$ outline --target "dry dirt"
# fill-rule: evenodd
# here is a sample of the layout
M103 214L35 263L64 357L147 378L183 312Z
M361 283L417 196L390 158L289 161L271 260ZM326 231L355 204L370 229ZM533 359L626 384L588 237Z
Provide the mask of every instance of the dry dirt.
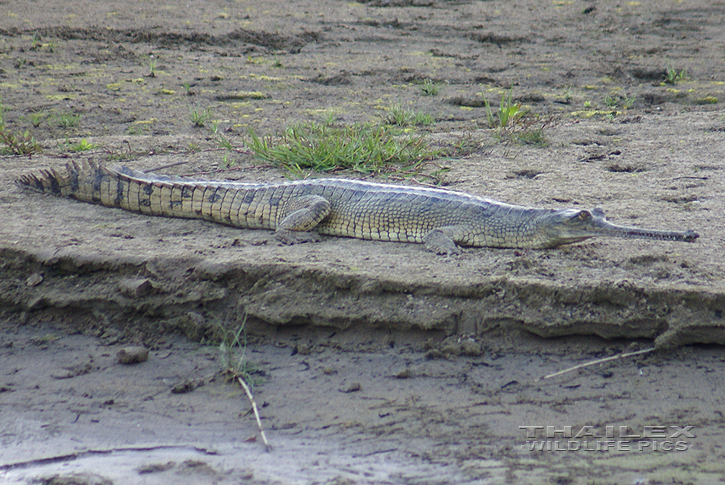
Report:
M0 477L6 483L305 483L349 484L520 483L598 484L717 483L724 482L725 320L723 171L725 75L724 2L549 2L333 1L51 2L0 2L0 91L5 130L33 133L44 153L0 158ZM155 218L23 192L12 182L23 173L81 158L125 163L142 171L177 164L160 172L254 181L278 181L286 174L255 160L245 146L248 128L271 135L299 121L379 122L395 104L433 116L435 124L417 129L438 144L474 147L426 167L446 166L446 187L523 205L601 207L615 223L700 232L695 244L600 239L552 251L468 249L459 257L440 258L420 246L331 238L318 243L279 247L271 235L195 221ZM255 392L273 450L265 452L242 389L221 377L218 339L224 328L235 330L246 313ZM487 126L482 96L496 100L511 86L514 98L545 120L546 147L499 141ZM586 361L653 347L658 350L541 380L543 376ZM538 428L533 441L523 426L571 427L573 436L587 426L603 437L551 438ZM117 351L133 343L151 348L148 361L130 366L117 364ZM690 76L676 84L662 84L667 66ZM440 84L438 96L423 96L420 83L428 78ZM213 126L239 150L219 149ZM529 451L534 440L569 451ZM205 127L195 127L190 113L211 113ZM73 153L82 140L98 147Z

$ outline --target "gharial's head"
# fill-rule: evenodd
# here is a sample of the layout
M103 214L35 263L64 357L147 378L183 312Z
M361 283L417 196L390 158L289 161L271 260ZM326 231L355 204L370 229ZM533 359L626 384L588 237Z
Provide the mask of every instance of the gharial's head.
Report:
M540 238L543 242L542 247L552 248L581 241L598 236L604 236L630 238L640 238L692 242L700 236L692 230L684 231L667 231L651 229L644 229L627 226L621 226L613 224L607 221L602 209L595 208L590 210L584 209L567 209L553 210L542 218L537 226Z

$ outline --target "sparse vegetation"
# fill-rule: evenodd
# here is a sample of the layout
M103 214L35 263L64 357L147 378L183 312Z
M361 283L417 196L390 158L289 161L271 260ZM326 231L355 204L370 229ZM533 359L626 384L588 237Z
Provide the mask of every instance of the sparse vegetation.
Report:
M636 99L637 98L631 97L631 98L625 95L614 94L610 95L606 95L604 99L604 104L609 108L614 110L619 109L630 109L633 105Z
M520 102L514 102L512 96L512 88L503 93L499 107L495 110L491 108L489 101L484 97L484 104L486 112L488 126L495 130L495 134L500 140L545 147L548 143L544 133L545 127L549 125L552 120L541 121L538 116L529 116L529 111L523 108Z
M417 125L428 126L434 123L433 116L421 113L417 113L411 110L407 110L401 105L393 105L383 119L386 124L402 126Z
M69 151L74 152L79 152L91 150L98 148L99 145L88 142L85 138L74 144L73 144L66 140L66 146Z
M544 133L544 128L545 124L542 123L541 126L531 126L526 129L524 129L514 135L515 140L523 144L534 145L541 147L548 145L548 141Z
M401 136L392 126L378 126L360 123L352 125L334 126L330 124L307 123L292 126L280 135L260 137L250 128L251 143L250 147L257 157L275 165L280 166L297 175L301 175L305 169L326 172L347 169L364 173L406 171L417 171L421 164L439 155L439 151L432 149L423 137L411 136Z
M505 90L502 96L499 108L494 113L487 98L484 97L484 102L488 124L492 128L499 129L503 129L516 124L528 112L523 110L520 103L513 103L512 96L513 87L508 92L508 98Z
M57 125L62 128L72 128L77 126L81 118L81 114L65 113L61 113L61 114L54 116Z
M0 97L0 143L5 146L0 146L0 154L11 155L27 155L42 152L42 149L28 130L24 132L16 132L11 130L6 126L5 121L4 114L6 110L2 102L2 97Z
M180 85L185 88L185 93L187 96L191 96L196 94L196 91L192 90L189 82L186 82Z
M32 127L38 128L42 122L46 119L47 116L43 113L32 113L28 115L27 116L27 120L34 126Z
M221 134L217 134L217 140L220 148L225 149L231 151L235 150L235 148L227 138L226 138Z
M146 77L156 77L156 72L157 59L156 59L152 57L149 60L149 73Z
M421 87L422 94L428 96L435 96L439 93L440 89L440 85L438 83L434 83L431 79L426 79L423 83Z
M687 69L683 69L679 71L673 68L669 65L666 66L665 78L663 82L665 84L670 84L674 85L681 81L690 79L687 73Z
M190 113L192 123L196 127L203 127L207 121L209 121L211 114L208 109L201 111L194 109Z
M228 330L220 325L221 341L219 345L221 370L234 378L241 377L251 388L262 383L256 368L247 360L246 355L247 342L245 330L246 316L240 324L239 328L234 332Z
M42 152L42 149L36 141L29 131L21 132L15 132L8 129L4 124L0 124L0 141L5 147L0 147L0 153L14 155L29 155L29 154Z

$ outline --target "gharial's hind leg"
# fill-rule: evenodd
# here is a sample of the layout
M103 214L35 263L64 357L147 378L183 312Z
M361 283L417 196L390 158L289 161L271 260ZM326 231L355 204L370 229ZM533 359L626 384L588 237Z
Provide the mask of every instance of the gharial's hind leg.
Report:
M455 240L457 233L461 231L461 228L454 226L445 226L447 227L438 228L431 231L424 237L424 243L427 249L430 251L440 255L456 255L461 253L460 249L456 244Z
M311 232L330 212L330 202L321 196L313 195L308 195L291 199L286 205L284 209L284 216L278 223L276 228L275 237L284 244L295 244L307 242L316 242L320 241L319 233Z

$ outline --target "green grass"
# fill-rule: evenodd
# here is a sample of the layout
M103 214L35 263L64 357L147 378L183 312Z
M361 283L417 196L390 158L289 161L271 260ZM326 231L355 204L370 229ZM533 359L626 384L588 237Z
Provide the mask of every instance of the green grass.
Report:
M514 140L522 144L531 145L542 147L548 146L548 141L544 133L544 126L530 127L514 134Z
M199 111L195 109L191 110L190 117L192 122L194 126L199 128L204 126L206 122L210 120L211 114L209 110Z
M687 73L687 69L683 69L679 71L673 68L669 65L666 66L665 78L663 82L665 84L676 84L680 81L688 80L689 78Z
M8 129L4 124L0 124L0 148L0 153L6 155L27 155L42 152L42 149L36 141L29 131L21 132L15 132Z
M238 329L234 332L229 331L224 327L220 328L221 334L221 341L219 345L220 356L220 364L223 372L229 374L234 378L240 377L251 387L261 384L262 380L254 375L260 372L246 359L247 342L245 329L246 319L246 315Z
M74 152L80 152L85 151L92 150L99 147L99 145L88 142L86 139L81 139L78 143L72 144L66 140L66 146L69 151Z
M426 79L421 86L421 90L423 95L428 96L435 96L439 94L440 88L440 84L436 83L429 79Z
M401 105L393 105L388 112L383 118L384 122L389 125L406 126L431 126L434 122L433 116L415 112L411 110L407 110Z
M149 61L149 72L148 77L156 77L156 67L158 59L152 58Z
M70 113L61 113L61 114L54 116L57 125L62 128L72 128L77 126L82 116L78 114L78 115Z
M604 103L608 108L616 110L617 109L630 109L633 105L636 100L636 98L623 95L614 94L605 96Z
M495 136L502 141L543 147L549 145L543 129L551 122L540 120L538 116L533 116L517 102L513 102L511 89L503 93L498 109L493 109L488 101L484 96L484 102L488 126L495 131Z
M515 125L528 112L522 109L521 103L514 103L512 100L512 87L508 92L508 98L506 90L502 95L501 101L498 109L494 111L491 106L487 98L484 97L484 101L488 124L491 128L500 129L505 129L510 126Z
M377 126L365 123L337 126L330 124L307 123L292 126L278 136L260 137L250 128L251 143L250 148L258 158L300 176L307 170L326 172L341 170L351 170L363 173L397 172L415 170L423 163L440 155L439 151L431 148L429 144L422 136L401 136L400 131L391 126Z
M43 113L32 113L28 115L27 116L27 120L36 128L38 128L43 121L47 118L47 115Z

